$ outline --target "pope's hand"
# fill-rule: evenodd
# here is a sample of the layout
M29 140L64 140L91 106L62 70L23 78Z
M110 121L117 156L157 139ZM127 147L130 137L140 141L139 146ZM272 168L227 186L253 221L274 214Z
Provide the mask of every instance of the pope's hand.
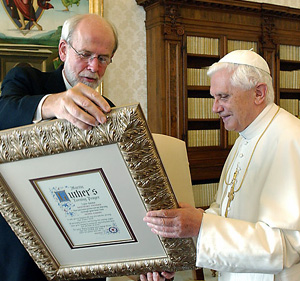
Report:
M148 212L144 218L144 220L154 233L163 237L170 238L181 238L194 237L198 235L202 221L204 211L201 209L197 209L185 203L179 204L180 208L176 209L168 209Z
M175 274L174 272L160 272L162 273L154 272L148 272L147 275L140 275L140 280L143 281L164 281L166 278L169 279L173 278Z
M74 125L81 129L87 130L93 127L106 122L106 117L105 113L109 112L111 109L109 105L105 99L95 90L79 82L77 85L70 89L66 91L48 96L45 100L42 106L42 115L43 119L57 118L66 119Z

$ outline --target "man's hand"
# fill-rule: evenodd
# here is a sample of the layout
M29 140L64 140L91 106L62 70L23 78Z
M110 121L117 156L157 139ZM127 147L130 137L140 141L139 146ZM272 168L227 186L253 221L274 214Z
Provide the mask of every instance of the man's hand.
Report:
M157 272L148 272L147 275L140 275L140 280L143 281L165 281L166 278L169 279L173 278L175 274L174 272L162 272L161 274Z
M179 204L180 208L176 209L161 210L148 212L144 218L144 220L154 233L163 237L170 238L181 238L194 237L198 235L202 221L204 211L201 209L197 209L185 203Z
M74 125L81 129L87 130L93 127L106 122L106 117L105 113L109 112L111 109L109 105L105 99L95 90L79 82L77 85L67 91L51 95L46 98L42 106L42 115L43 119L47 119L55 117L68 120L70 122Z

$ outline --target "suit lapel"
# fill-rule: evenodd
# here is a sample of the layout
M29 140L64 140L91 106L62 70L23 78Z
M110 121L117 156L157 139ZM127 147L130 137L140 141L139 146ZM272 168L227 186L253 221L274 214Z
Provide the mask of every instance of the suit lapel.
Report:
M44 87L48 93L58 93L66 90L66 89L62 75L63 65L61 65L58 69L53 72L47 74L48 76L48 77L45 83Z

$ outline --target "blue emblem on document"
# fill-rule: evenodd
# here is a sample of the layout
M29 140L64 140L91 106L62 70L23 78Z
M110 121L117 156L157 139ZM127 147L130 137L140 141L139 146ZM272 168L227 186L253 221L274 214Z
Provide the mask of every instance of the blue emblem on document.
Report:
M108 231L111 233L115 233L119 232L119 229L117 227L113 226L111 227L109 227Z

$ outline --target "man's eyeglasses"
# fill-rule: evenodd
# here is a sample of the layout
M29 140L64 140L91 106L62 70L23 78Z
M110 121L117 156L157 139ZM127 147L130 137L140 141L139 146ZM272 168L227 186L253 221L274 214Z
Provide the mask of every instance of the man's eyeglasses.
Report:
M95 56L88 52L82 51L84 52L79 52L70 44L72 43L68 43L68 44L75 52L82 61L86 62L90 62L90 63L96 58L101 65L105 66L109 65L112 61L112 59L106 56L102 55Z

